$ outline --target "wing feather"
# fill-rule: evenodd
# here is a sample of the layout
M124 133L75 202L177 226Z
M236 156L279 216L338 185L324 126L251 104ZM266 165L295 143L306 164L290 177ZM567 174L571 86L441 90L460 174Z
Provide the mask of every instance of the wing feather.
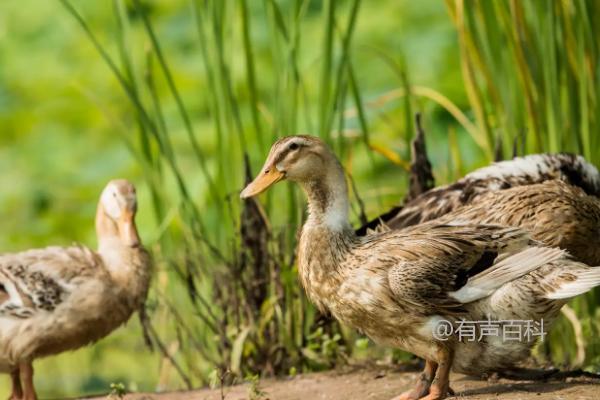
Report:
M89 249L79 246L74 246L66 248L51 247L18 253L0 255L0 316L18 318L29 318L44 312L51 312L65 300L72 290L73 286L72 282L74 278L91 274L98 271L96 267L99 259Z
M397 301L406 303L422 314L453 313L459 314L464 311L464 304L489 295L500 286L550 262L566 256L563 250L543 247L532 241L526 232L520 229L495 226L439 226L426 224L406 230L406 236L402 237L397 233L392 232L388 234L401 238L394 245L393 240L386 240L386 249L379 249L380 254L389 254L383 262L388 264L388 280L390 288Z
M488 296L503 285L520 277L542 266L554 261L565 257L566 253L558 248L530 247L516 254L507 257L494 264L493 266L469 279L467 283L457 291L449 293L450 296L462 303L469 303Z

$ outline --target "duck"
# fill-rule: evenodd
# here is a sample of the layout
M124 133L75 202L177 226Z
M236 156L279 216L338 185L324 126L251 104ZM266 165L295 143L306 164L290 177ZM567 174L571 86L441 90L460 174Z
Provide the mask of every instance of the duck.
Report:
M581 156L567 153L561 153L555 154L546 153L542 154L534 154L502 161L495 162L488 166L475 170L453 183L437 187L422 193L409 200L402 206L397 206L368 222L357 230L358 235L363 234L369 229L373 230L381 226L388 228L395 229L430 221L466 205L475 203L481 196L491 192L497 192L517 187L526 190L531 186L549 181L562 181L573 187L577 187L590 196L600 199L600 173L596 167Z
M532 239L526 230L516 227L476 224L452 225L429 222L402 229L395 229L358 236L350 224L348 216L349 202L345 173L334 153L320 138L304 135L283 137L273 144L260 173L241 192L242 199L257 196L279 181L286 180L299 184L308 198L308 215L299 236L297 258L299 278L309 299L323 312L327 311L342 323L358 329L377 343L411 352L425 360L425 368L414 388L398 396L395 400L419 399L438 400L449 395L449 371L479 375L483 372L506 368L527 357L536 340L507 341L497 332L479 341L464 340L455 334L443 337L439 335L440 327L454 326L466 321L541 321L545 332L569 299L600 285L600 269L575 261L565 250L546 246Z
M499 162L474 171L452 184L439 187L423 193L408 202L402 207L396 207L357 229L359 235L371 230L399 229L433 220L453 224L463 222L468 223L495 224L520 227L528 230L533 238L549 246L555 246L569 251L576 259L589 265L600 265L600 174L595 166L586 161L582 156L562 153L558 154L536 154Z
M0 372L10 374L12 385L11 400L36 400L37 396L33 380L33 362L37 359L77 349L98 341L126 322L134 312L140 310L147 296L151 274L151 258L142 245L135 221L137 206L136 190L133 184L123 179L116 179L109 182L102 192L98 203L95 221L98 244L97 251L78 244L67 247L54 246L0 255Z

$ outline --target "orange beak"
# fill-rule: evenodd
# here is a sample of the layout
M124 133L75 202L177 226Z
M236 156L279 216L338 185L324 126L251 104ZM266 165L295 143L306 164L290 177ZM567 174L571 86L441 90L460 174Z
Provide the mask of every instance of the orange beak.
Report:
M250 183L246 187L241 193L240 196L243 200L257 195L263 192L271 186L281 180L285 177L285 173L278 171L276 167L273 165L269 168L264 168L262 172Z
M127 246L134 247L140 245L140 239L135 224L134 217L134 213L129 210L124 210L119 220L118 225L119 234L121 239Z

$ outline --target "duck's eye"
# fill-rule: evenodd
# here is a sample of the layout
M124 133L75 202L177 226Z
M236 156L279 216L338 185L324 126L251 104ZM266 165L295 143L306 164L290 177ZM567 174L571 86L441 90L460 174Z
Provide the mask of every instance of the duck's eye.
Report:
M293 143L290 144L288 148L290 149L288 150L296 150L300 147L298 143L293 142Z

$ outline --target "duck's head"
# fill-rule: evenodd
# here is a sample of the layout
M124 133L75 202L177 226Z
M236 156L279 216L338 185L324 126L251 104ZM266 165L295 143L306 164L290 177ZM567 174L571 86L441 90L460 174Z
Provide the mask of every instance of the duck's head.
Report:
M326 144L318 138L311 136L302 136L298 135L285 137L274 143L263 167L257 176L241 193L241 198L247 198L258 195L279 181L285 179L300 183L304 183L324 178L332 162L337 163L336 158Z
M132 183L124 179L116 179L109 182L101 194L100 203L98 210L98 215L99 229L107 231L112 231L116 226L116 232L123 244L134 247L140 245L140 240L135 223L135 217L137 210L137 202L136 189ZM106 232L98 232L101 234Z

